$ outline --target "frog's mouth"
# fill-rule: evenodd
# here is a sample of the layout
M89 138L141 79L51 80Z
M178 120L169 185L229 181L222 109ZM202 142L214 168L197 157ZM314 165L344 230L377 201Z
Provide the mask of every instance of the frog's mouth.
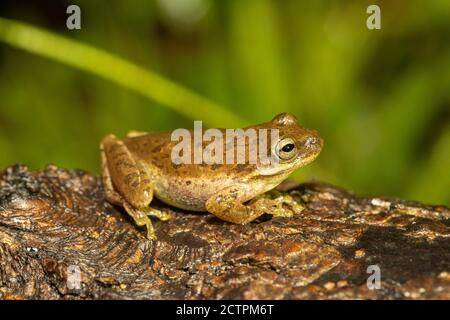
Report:
M305 157L300 156L296 162L295 167L300 167L308 165L310 163L315 160L320 153L320 151L316 153L313 153Z
M291 172L310 163L319 155L320 151L319 152L313 153L309 155L301 157L300 156L296 158L289 160L278 161L274 161L270 163L257 163L257 170L259 174L269 176L278 175Z

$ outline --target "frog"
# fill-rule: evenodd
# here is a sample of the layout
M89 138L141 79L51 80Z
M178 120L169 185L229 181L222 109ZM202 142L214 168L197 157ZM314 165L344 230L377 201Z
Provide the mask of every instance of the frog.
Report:
M253 129L257 132L277 131L277 139L264 147L273 160L271 170L261 170L267 167L267 162L258 158L256 162L251 162L249 157L245 156L245 162L205 163L174 163L173 158L173 149L179 141L173 139L171 132L143 132L131 131L122 140L109 133L100 144L102 181L106 199L109 203L123 208L134 221L137 226L146 227L148 240L157 240L156 234L150 218L157 218L163 221L170 219L171 214L151 206L154 198L172 207L188 211L196 211L210 213L224 222L245 225L266 214L276 217L291 217L295 213L301 212L303 207L292 199L288 194L282 194L274 198L266 196L269 191L273 190L299 168L311 163L321 152L323 145L323 140L315 130L303 128L293 114L284 112L277 115L270 121L244 128L242 130ZM244 142L246 153L254 151L261 142L247 139ZM201 147L205 147L208 142L202 141ZM226 129L218 129L222 133L226 133ZM228 145L222 152L227 152Z

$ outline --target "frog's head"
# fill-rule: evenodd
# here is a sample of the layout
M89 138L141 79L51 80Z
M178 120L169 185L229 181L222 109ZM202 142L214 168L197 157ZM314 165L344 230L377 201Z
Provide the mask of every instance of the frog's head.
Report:
M272 129L278 129L278 138L276 141L272 141L271 153L275 160L275 165L272 169L272 174L288 173L292 172L298 168L306 165L313 161L319 154L323 145L323 141L316 131L307 129L300 126L295 116L288 113L281 113L276 116L267 124Z

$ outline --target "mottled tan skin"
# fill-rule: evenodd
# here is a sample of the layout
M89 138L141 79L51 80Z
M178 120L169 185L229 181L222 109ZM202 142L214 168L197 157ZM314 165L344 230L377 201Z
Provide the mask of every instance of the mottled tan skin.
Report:
M275 199L264 198L263 194L279 185L290 173L314 160L321 151L323 141L315 131L302 128L293 115L286 113L278 114L272 121L251 127L257 130L261 128L279 130L280 141L288 138L295 143L295 149L288 154L289 159L281 159L274 172L269 175L261 174L256 165L248 163L240 164L174 164L171 159L172 148L180 141L171 141L171 132L163 133L129 133L125 139L118 139L113 135L109 135L101 141L102 174L105 191L109 202L123 207L139 226L146 226L148 239L156 238L149 216L155 216L162 220L169 219L168 215L148 206L154 197L168 204L178 208L197 211L208 211L224 221L240 224L245 224L266 213L278 216L292 216L292 211L283 210L282 204L288 204L295 209L299 209L290 197L285 196ZM246 145L247 151L258 146L254 144L249 146L247 140ZM207 141L203 146L209 145Z

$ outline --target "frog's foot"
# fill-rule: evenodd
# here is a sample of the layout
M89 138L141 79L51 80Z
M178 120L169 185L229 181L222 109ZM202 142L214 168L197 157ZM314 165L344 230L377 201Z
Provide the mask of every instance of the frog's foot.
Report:
M265 213L273 215L275 217L287 217L289 218L294 216L294 214L300 214L305 208L302 206L289 195L274 191L274 192L264 194L260 196L253 200L255 206L256 204L263 209Z
M275 203L276 201L277 210L274 211L273 215L276 216L287 217L291 217L295 214L300 214L304 209L304 207L295 200L292 196L285 194L274 199Z
M127 212L133 219L138 226L146 226L147 232L147 238L150 240L156 240L157 238L152 224L150 219L147 215L146 212L140 209L135 209L131 206L124 202L123 206L124 208Z
M148 216L153 217L155 217L162 221L166 221L172 218L171 214L154 208L148 207L146 207L146 208L139 209Z

